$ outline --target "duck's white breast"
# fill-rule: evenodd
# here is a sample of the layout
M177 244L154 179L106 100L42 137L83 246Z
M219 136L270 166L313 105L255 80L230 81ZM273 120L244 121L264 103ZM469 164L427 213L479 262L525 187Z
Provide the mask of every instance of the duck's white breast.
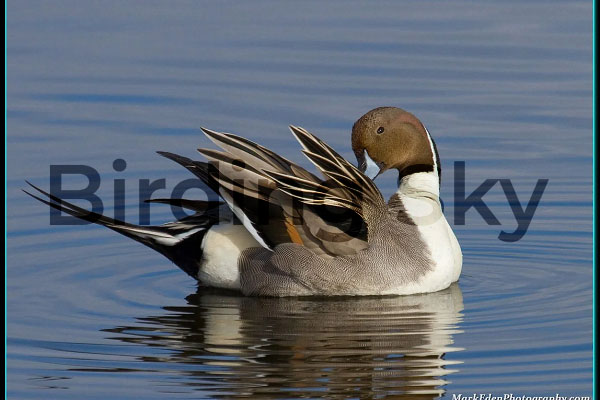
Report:
M458 242L441 209L439 201L435 198L400 195L407 213L415 223L421 238L422 244L429 252L431 263L431 270L424 274L417 282L407 285L406 292L417 293L433 292L447 288L453 282L457 280L461 270L462 262L462 256Z

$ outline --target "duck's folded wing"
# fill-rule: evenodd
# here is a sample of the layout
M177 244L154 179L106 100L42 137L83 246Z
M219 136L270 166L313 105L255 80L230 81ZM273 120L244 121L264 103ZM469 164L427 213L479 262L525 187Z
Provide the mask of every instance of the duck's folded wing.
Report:
M272 221L281 221L281 210L270 206L270 195L277 186L271 181L264 178L254 168L244 164L242 160L228 153L214 150L202 149L202 151L210 161L209 163L196 161L175 154L164 152L158 153L185 167L203 181L223 199L237 218L236 223L242 223L248 231L263 247L271 249L277 244L290 242L290 235L285 223L271 223L268 228L260 229L263 225Z
M239 136L202 129L206 135L224 151L198 149L214 167L210 177L219 184L218 192L257 240L268 248L284 243L299 243L325 257L354 254L367 247L367 227L363 217L363 200L374 198L386 206L380 193L372 182L325 144L319 141L320 146L309 153L314 158L331 155L333 165L325 171L326 160L317 165L328 179L324 181L301 167L265 148Z
M325 143L304 129L299 127L290 126L293 134L303 147L303 152L307 157L323 174L327 179L323 181L309 181L300 177L285 173L265 171L278 185L280 190L307 204L336 206L352 210L367 222L369 212L386 209L386 204L381 193L374 182L341 156Z

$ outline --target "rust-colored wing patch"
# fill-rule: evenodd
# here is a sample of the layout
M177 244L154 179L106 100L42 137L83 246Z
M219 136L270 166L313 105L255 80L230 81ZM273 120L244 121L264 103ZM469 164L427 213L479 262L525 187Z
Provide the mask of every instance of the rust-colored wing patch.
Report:
M288 217L286 217L285 220L285 224L287 231L288 234L292 242L298 244L302 245L304 244L297 230L293 224L290 221Z

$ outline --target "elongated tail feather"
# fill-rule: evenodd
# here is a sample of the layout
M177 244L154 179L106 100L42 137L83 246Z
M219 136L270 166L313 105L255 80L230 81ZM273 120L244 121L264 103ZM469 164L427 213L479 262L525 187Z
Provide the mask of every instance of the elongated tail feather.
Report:
M101 225L139 242L161 253L193 278L198 280L198 270L202 255L201 247L203 239L208 229L218 222L218 208L219 202L198 202L188 201L174 202L187 208L198 209L205 207L202 211L177 221L157 226L140 226L117 220L79 207L47 192L28 182L31 187L41 194L44 198L24 190L25 193L39 201L55 209L83 220ZM168 202L172 203L171 199L157 199L157 202Z

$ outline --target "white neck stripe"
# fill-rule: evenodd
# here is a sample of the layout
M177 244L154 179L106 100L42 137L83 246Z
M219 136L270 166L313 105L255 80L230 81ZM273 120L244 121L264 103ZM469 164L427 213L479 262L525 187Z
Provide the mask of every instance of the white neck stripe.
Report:
M439 178L438 167L437 158L438 160L438 155L434 145L430 134L426 127L423 125L426 132L432 153L434 170L435 175Z

